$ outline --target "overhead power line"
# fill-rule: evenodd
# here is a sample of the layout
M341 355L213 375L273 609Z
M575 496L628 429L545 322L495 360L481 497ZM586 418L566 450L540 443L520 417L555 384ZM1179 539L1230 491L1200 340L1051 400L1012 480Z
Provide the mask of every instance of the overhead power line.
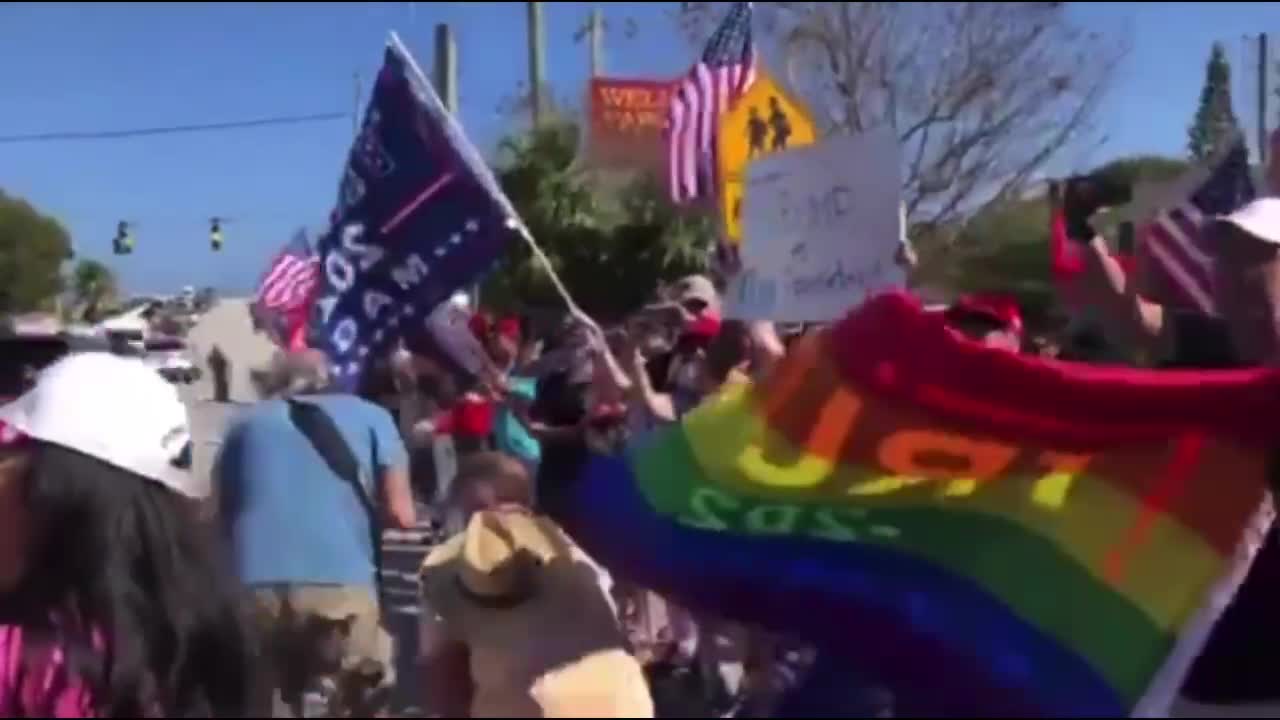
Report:
M333 121L350 117L350 113L332 112L318 114L279 116L250 120L119 130L83 132L58 132L12 135L0 135L0 144L10 144L36 142L114 139L202 132L243 129L269 126L292 125Z

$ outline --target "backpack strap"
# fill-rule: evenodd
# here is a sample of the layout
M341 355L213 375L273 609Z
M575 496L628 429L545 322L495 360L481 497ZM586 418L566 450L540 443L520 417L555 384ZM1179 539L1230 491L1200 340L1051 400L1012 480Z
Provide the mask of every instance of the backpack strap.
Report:
M371 535L371 542L375 572L374 580L380 605L386 611L385 592L383 580L382 535L382 526L376 506L370 495L371 488L361 482L361 467L350 446L342 435L333 419L318 405L288 398L287 403L291 422L309 441L333 472L351 487L367 513Z

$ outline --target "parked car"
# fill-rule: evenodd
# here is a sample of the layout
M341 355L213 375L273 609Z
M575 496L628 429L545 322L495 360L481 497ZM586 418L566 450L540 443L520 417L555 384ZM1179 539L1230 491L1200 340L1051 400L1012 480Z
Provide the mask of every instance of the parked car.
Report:
M143 344L143 360L169 381L174 383L189 384L198 381L203 373L192 357L188 345L183 339L175 337L159 337L146 339Z

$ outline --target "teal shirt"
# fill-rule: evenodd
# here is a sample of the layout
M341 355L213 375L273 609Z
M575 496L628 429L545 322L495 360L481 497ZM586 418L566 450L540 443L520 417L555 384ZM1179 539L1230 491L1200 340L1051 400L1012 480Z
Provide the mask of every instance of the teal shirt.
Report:
M540 461L540 444L531 434L508 403L501 406L496 414L494 429L494 441L497 449L534 466ZM509 393L515 402L531 405L536 397L537 382L535 378L513 376L508 379Z

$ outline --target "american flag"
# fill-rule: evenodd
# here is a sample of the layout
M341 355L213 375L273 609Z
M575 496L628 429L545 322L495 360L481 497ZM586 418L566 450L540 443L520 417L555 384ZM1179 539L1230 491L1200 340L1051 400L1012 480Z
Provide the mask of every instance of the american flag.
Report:
M285 247L274 259L261 281L256 300L262 310L276 312L293 312L307 307L319 278L319 259L311 249L305 230L299 230Z
M1255 190L1249 169L1247 148L1242 140L1224 155L1208 178L1183 203L1160 213L1148 227L1138 252L1156 277L1156 281L1171 297L1158 298L1174 305L1208 314L1216 313L1212 290L1213 249L1210 236L1204 231L1215 217L1232 212L1255 198Z
M251 311L256 327L263 330L281 347L294 348L300 347L319 279L319 261L312 249L305 230L300 229L273 260L261 280Z
M667 116L667 136L670 183L673 202L682 203L713 195L715 186L715 148L719 119L752 84L756 76L756 57L751 32L752 2L736 2L711 37L700 60L676 86Z

